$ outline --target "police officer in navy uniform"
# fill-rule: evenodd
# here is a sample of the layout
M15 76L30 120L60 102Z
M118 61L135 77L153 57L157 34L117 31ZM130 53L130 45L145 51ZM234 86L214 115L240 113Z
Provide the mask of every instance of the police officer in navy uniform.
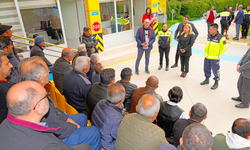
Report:
M228 11L228 7L225 7L223 12L221 12L219 16L216 17L219 18L220 16L221 20L220 19L221 27L221 33L223 36L225 28L227 33L228 29L228 25L230 20L230 12Z
M243 22L242 27L242 37L240 38L245 38L246 40L248 32L250 23L250 6L247 6L247 8L244 12Z

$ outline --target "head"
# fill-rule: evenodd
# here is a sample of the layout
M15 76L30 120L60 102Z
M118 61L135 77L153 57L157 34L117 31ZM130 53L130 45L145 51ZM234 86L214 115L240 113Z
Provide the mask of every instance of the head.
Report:
M125 17L128 17L129 16L128 12L125 12Z
M169 98L171 102L178 103L182 100L183 96L183 93L181 88L177 86L174 86L173 88L169 90L168 95Z
M90 28L88 27L84 27L84 33L86 36L90 36Z
M81 56L77 57L77 58L75 62L75 69L85 74L89 71L90 67L90 61L89 57L85 56Z
M183 132L182 136L180 139L180 145L183 150L210 150L213 144L213 138L210 132L204 125L198 123L194 123L188 126L187 126Z
M168 24L164 23L162 25L162 30L165 31L167 30L167 25Z
M189 22L189 17L190 19L189 15L185 15L183 19L183 23L186 24Z
M10 63L8 58L7 57L8 53L6 51L0 50L0 78L3 78L4 79L8 77L9 76L11 72L11 68L13 67L11 63Z
M160 107L160 102L155 96L147 94L145 94L145 95L141 97L139 101L137 107L136 105L137 113L148 119L152 122L155 120L158 114Z
M234 133L248 140L250 140L250 120L248 119L243 118L239 118L235 120L232 126L232 133Z
M97 63L94 67L95 69L95 73L98 74L99 74L103 71L104 67L102 63Z
M229 7L229 12L231 12L232 11L232 7Z
M111 68L108 68L104 69L102 72L101 70L100 78L100 82L109 86L110 85L112 85L115 81L115 70Z
M38 123L47 112L48 112L49 108L49 102L47 98L47 94L44 88L36 82L32 81L26 81L18 83L11 87L7 94L7 105L9 114L14 117L20 119L31 122Z
M196 121L200 123L201 122L207 118L207 108L201 103L195 103L197 104L193 105L191 109L189 114L190 118L191 119Z
M147 79L146 84L146 86L154 90L158 88L159 81L157 77L155 76L151 76Z
M131 69L127 67L128 68L124 68L121 72L120 77L121 75L121 80L124 81L129 82L131 80L132 74L132 70Z
M72 61L73 57L74 57L74 53L73 49L69 48L64 48L62 52L62 58L63 58L69 62Z
M0 25L0 35L2 36L6 36L10 38L12 37L12 33L13 33L11 30L12 26L2 25Z
M4 50L5 51L9 54L13 52L13 46L11 41L9 37L7 36L0 36L0 50Z
M107 100L111 103L115 105L119 106L124 102L125 96L126 92L125 94L125 89L122 84L118 83L115 83L113 84L108 87L107 96Z
M209 32L213 37L216 33L217 35L218 30L217 32L218 28L218 24L214 23L213 23L210 25Z
M224 11L228 11L228 7L224 7Z
M184 34L192 34L192 28L190 24L186 24L184 27L184 32L183 30L182 34L186 33Z
M79 56L88 56L88 53L85 51L81 51L80 53L79 51Z
M146 10L146 14L150 16L151 14L151 8L147 7Z
M35 44L40 45L38 46L43 47L45 44L44 39L42 37L38 36L36 36L35 39Z
M78 52L80 53L82 51L86 51L86 45L84 43L78 46Z
M94 53L92 54L91 54L90 58L91 62L95 63L95 64L99 62L99 54L95 53Z
M20 62L22 64L19 69L20 71L22 81L33 81L38 82L41 86L45 86L48 82L49 77L49 73L50 71L48 67L42 58L37 56L33 56L28 59L26 59Z
M250 11L250 5L248 6L247 7L247 11Z
M242 4L241 6L240 4L238 7L238 10L242 10L243 8Z
M214 6L211 6L210 9L210 11L213 11L214 10Z
M144 28L147 29L149 28L150 24L150 20L149 19L145 19L144 22Z

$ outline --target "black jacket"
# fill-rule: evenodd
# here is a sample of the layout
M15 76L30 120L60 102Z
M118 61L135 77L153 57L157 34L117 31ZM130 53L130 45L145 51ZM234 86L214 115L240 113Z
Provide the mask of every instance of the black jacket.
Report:
M186 36L188 37L184 37L185 34L181 35L180 34L178 45L179 49L178 50L178 54L181 56L191 56L192 54L192 48L195 38L193 34L189 35ZM181 53L180 49L185 49L186 52L182 53Z
M94 49L95 47L96 52L97 51L96 46L98 43L94 35L86 36L83 32L82 39L82 43L86 44L86 47L87 51L91 51L93 47Z
M52 66L51 62L45 57L43 50L43 48L36 44L35 44L31 50L30 53L30 57L34 56L38 56L42 57L45 62L47 65L48 66Z
M90 61L90 68L88 72L85 74L87 75L89 80L92 81L92 77L93 73L95 70L95 68L94 68L96 64L94 62Z

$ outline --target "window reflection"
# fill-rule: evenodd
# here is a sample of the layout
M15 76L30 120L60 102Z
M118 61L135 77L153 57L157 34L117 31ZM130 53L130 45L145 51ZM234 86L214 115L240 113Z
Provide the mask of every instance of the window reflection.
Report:
M100 0L100 9L102 25L103 29L102 29L103 31L104 36L106 34L116 33L116 29L115 16L114 6L114 2L103 2Z

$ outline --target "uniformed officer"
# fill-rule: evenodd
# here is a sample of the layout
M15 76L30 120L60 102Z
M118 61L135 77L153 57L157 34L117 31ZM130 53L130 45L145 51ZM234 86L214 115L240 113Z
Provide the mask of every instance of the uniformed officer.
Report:
M158 34L159 35L158 38L159 49L160 59L160 65L158 69L159 70L163 69L162 68L162 66L164 51L165 53L166 62L166 66L165 70L168 71L169 69L169 58L170 44L172 41L172 31L168 30L167 29L167 25L168 24L164 23L162 25L162 31L159 31Z
M250 6L247 6L247 8L244 12L243 22L242 27L242 37L240 38L245 38L246 40L247 36L250 23Z
M223 35L225 28L227 32L228 30L228 26L230 19L230 12L228 11L228 7L225 7L223 12L221 12L219 16L216 17L219 18L220 16L221 20L220 19L221 27L221 34Z
M210 34L207 40L207 47L206 45L205 50L204 71L206 79L202 82L200 84L202 85L209 84L209 79L211 76L211 68L215 77L214 78L215 82L211 89L215 90L218 86L219 76L220 60L220 56L227 50L228 46L226 43L226 40L224 36L218 33L220 32L216 31L218 30L218 25L215 23L214 23L210 25L209 34L210 32Z

